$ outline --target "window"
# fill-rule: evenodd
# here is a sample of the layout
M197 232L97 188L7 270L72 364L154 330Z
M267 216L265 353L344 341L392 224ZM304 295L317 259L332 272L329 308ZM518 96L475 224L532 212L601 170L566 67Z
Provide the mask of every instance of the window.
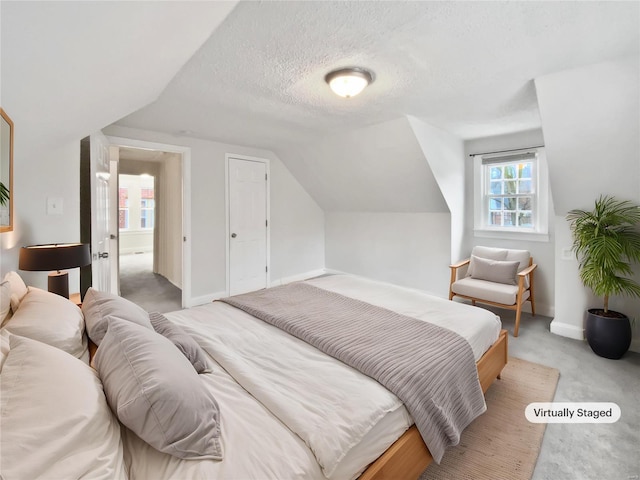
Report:
M119 229L129 229L129 209L128 188L119 188L119 202L118 200L119 210L118 214Z
M547 189L547 175L543 149L538 149L529 152L506 155L476 155L475 160L476 191L475 208L475 236L487 236L506 237L516 235L543 235L545 240L548 231L547 222L548 212Z
M143 229L154 229L154 209L155 205L154 194L154 188L141 188L141 206L140 227Z

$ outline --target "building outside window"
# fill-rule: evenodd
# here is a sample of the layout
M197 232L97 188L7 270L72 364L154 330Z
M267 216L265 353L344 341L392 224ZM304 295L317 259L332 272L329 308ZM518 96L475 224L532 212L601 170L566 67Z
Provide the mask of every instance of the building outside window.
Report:
M128 188L119 188L119 197L118 204L119 208L118 217L119 229L129 229L129 209Z

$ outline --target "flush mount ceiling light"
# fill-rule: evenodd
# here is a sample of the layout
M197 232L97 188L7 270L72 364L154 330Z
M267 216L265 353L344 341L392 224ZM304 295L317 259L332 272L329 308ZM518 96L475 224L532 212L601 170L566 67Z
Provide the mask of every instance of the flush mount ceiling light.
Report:
M329 73L325 76L325 80L329 85L333 92L340 96L347 98L352 97L358 94L368 85L373 82L373 77L372 73L364 69L356 67L335 70Z

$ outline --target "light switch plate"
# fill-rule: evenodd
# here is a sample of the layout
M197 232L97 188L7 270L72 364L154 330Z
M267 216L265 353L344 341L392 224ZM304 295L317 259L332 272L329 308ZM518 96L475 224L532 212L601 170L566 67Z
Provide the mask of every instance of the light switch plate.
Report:
M563 247L561 252L561 256L562 260L571 260L574 258L573 251L571 247Z
M47 215L63 215L63 197L47 197Z

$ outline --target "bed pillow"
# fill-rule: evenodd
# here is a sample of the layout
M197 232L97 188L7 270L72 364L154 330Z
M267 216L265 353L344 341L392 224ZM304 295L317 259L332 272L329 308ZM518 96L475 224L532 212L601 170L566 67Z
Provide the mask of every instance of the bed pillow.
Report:
M221 460L222 454L218 405L190 363L170 341L153 330L110 315L107 320L108 328L95 356L95 365L103 382L108 403L121 422L146 442L158 450L185 459L199 458Z
M0 431L0 462L3 479L72 479L87 478L108 480L113 478L126 480L120 426L107 405L99 378L94 370L75 358L55 348L28 338L10 335L10 350L4 365L0 385Z
M134 303L117 295L89 288L86 293L82 305L82 311L84 315L88 336L95 344L99 346L107 330L107 317L112 315L125 320L136 323L149 329L154 330L150 322L148 313L141 307Z
M61 296L35 287L29 287L28 293L24 297L11 319L6 322L4 328L14 334L33 339L60 349L88 363L88 343L84 331L84 321L81 310L73 303Z
M0 327L7 320L11 312L11 289L9 281L3 281L0 285Z
M10 348L9 332L5 329L0 330L0 372L1 372L6 358L9 352Z
M28 288L18 273L14 271L10 271L5 275L4 280L9 282L11 291L11 295L10 299L11 309L15 312L18 308L21 302L28 292Z
M519 265L519 261L504 261L494 260L478 257L472 255L470 261L470 269L473 265L472 278L510 285L517 285L515 278Z
M150 312L149 317L150 321L155 331L171 341L190 362L193 366L198 374L203 373L208 373L211 371L208 367L207 362L207 357L205 352L196 341L179 326L168 320L163 314L156 312Z

